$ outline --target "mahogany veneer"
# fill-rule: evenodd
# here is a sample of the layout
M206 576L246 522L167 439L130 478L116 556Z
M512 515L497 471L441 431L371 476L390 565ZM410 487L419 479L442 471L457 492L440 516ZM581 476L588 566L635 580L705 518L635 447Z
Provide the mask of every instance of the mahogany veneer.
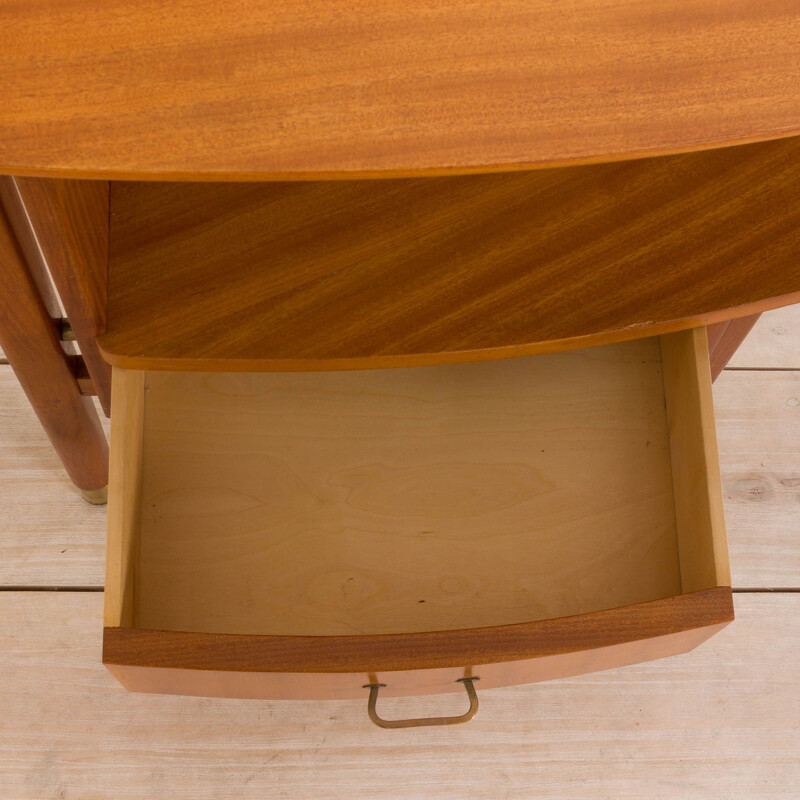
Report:
M800 132L800 9L794 0L559 0L499 0L471 3L448 0L360 0L356 2L281 0L230 4L229 0L103 0L24 0L0 8L0 172L75 177L201 180L273 179L277 177L342 177L516 168L528 165L598 161L776 137Z
M99 352L96 337L105 331L107 297L109 189L106 181L75 181L51 179L7 178L0 179L11 184L18 195L26 216L33 226L33 232L64 306L95 392L106 415L110 412L111 379L109 366Z
M86 498L93 502L103 498L108 479L109 450L104 433L90 398L84 396L70 356L60 342L56 319L61 319L57 300L50 286L46 268L25 217L25 213L13 182L0 179L0 269L2 273L2 289L0 293L0 344L69 476Z
M507 174L399 180L256 184L112 184L107 333L99 341L110 363L129 369L281 371L377 368L505 358L634 338L712 323L800 300L800 142L800 138L707 152L621 163Z

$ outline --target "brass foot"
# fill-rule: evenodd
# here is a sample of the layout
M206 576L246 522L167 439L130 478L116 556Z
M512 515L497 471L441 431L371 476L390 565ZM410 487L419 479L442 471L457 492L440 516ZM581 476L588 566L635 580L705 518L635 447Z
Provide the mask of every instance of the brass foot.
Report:
M108 493L108 486L96 489L79 489L79 491L84 500L93 505L103 505L107 503Z

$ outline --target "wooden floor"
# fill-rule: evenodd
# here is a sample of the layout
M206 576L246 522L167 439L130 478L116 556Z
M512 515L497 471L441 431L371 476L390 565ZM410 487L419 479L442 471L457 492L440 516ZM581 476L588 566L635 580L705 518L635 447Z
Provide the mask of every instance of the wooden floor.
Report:
M714 388L738 620L717 637L686 656L557 682L481 692L481 713L471 724L452 728L382 731L368 723L365 702L262 702L126 695L100 665L105 510L86 505L72 490L6 364L0 366L0 653L0 798L148 798L339 798L373 800L384 798L614 798L702 800L721 798L800 798L800 306L766 314ZM464 698L449 696L388 701L387 714L454 713Z

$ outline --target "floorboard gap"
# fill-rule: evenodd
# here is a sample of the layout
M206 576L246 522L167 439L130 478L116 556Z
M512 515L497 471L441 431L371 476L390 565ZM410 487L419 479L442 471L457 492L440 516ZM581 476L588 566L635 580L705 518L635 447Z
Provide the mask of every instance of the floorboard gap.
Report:
M11 585L7 586L0 586L0 592L104 592L104 586L95 586L91 585L77 586L51 586L29 585Z
M800 366L796 367L736 367L725 367L724 371L739 371L762 372L800 372Z

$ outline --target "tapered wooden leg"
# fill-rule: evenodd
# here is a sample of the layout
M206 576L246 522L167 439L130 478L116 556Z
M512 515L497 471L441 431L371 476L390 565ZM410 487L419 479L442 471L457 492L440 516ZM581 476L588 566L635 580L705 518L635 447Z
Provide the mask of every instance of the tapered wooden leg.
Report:
M751 330L759 318L760 314L738 318L711 325L707 329L712 380L717 378Z
M22 245L15 234L4 206L0 204L0 344L48 436L59 455L71 479L90 502L104 502L104 490L108 481L108 445L92 400L82 395L60 342L56 326L37 287L36 282L26 262Z
M109 190L108 181L85 181L42 178L2 177L7 184L0 191L5 193L6 202L16 205L22 213L16 215L20 222L14 226L19 239L29 231L20 229L27 225L36 242L63 303L95 392L106 415L110 413L111 368L101 356L95 337L105 331L106 317L108 248Z

